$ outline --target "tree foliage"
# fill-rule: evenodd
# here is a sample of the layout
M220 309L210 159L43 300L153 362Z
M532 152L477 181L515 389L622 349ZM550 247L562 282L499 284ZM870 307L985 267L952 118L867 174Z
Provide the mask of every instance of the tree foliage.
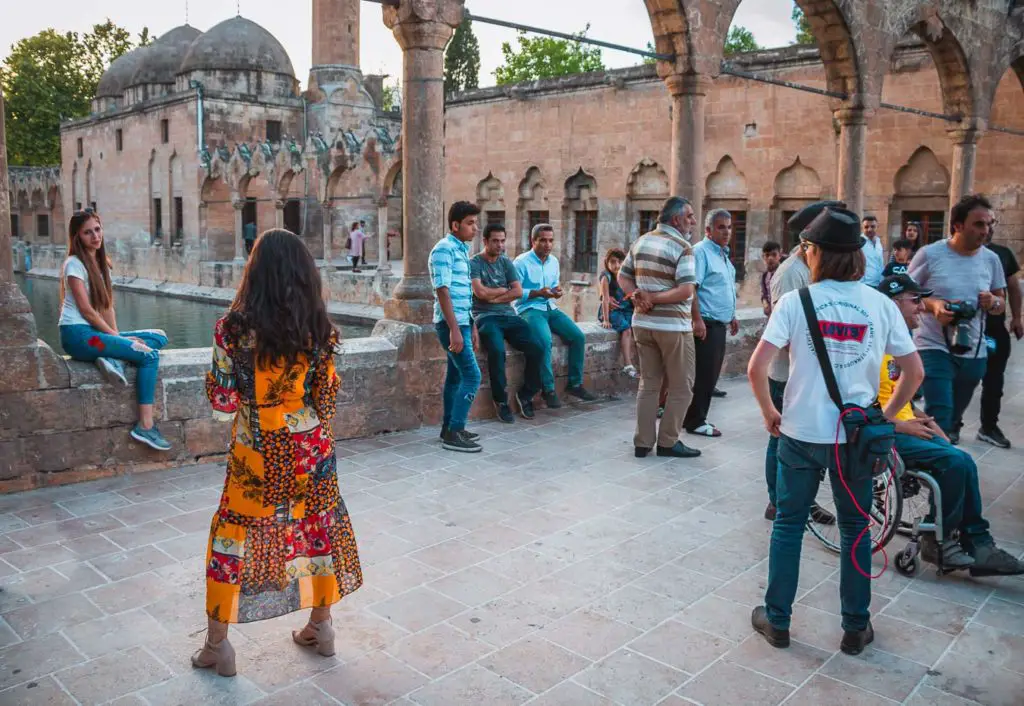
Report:
M810 23L802 9L794 3L791 18L796 25L797 31L796 39L794 43L801 45L815 45L816 41L811 29Z
M478 40L473 32L470 19L468 14L456 30L445 52L444 77L444 85L445 95L449 96L459 92L477 88L479 84L480 52Z
M503 64L496 69L494 73L497 83L503 85L559 76L603 70L604 66L600 48L588 46L580 42L544 36L528 37L525 32L519 32L517 39L517 48L513 48L510 42L503 42L502 46ZM584 30L574 36L583 38L589 28L589 23Z
M751 31L742 26L732 26L728 34L724 46L724 55L729 56L740 53L756 51L762 48L756 41Z
M401 87L400 82L396 81L394 85L384 85L382 93L382 108L385 112L400 108L401 102Z
M10 165L47 165L60 163L60 143L59 130L61 122L87 115L99 81L106 69L112 61L135 46L130 33L108 20L104 23L95 25L91 31L83 35L73 32L60 33L51 28L15 43L0 69L0 85L4 90L8 157ZM137 37L140 44L150 43L148 28Z
M645 56L643 59L643 64L655 64L658 60L652 57ZM655 46L653 42L648 41L646 45L646 50L653 53L657 51Z

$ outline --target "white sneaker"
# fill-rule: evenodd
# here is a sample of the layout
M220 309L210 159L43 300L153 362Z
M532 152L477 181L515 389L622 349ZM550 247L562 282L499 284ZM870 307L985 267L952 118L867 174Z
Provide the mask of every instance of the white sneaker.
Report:
M115 385L127 386L128 382L125 373L123 363L119 360L101 357L96 359L96 364L106 380L108 382Z
M622 372L631 378L637 378L638 374L637 369L632 365L627 365L623 367Z

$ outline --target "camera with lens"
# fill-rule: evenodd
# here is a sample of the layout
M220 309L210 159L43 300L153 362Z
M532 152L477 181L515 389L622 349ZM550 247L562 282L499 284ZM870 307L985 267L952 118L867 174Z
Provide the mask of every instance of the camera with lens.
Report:
M974 303L961 300L945 301L945 309L952 314L953 319L950 325L954 330L953 340L949 345L951 352L958 354L968 353L971 349L972 322L978 312L978 308Z

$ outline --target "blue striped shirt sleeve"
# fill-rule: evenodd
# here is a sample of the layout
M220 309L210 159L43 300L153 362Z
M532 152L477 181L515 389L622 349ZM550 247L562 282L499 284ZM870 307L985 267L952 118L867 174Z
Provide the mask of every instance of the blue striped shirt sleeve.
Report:
M431 253L430 262L430 269L432 286L435 290L444 287L451 288L454 262L452 254L449 249L437 248Z

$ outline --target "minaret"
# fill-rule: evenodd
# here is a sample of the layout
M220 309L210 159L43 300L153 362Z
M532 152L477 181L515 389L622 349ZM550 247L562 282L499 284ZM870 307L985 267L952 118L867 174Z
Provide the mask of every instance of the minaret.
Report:
M359 64L359 40L360 0L312 0L312 65L310 75L310 87L339 83L345 77L355 75L361 82L361 74Z

